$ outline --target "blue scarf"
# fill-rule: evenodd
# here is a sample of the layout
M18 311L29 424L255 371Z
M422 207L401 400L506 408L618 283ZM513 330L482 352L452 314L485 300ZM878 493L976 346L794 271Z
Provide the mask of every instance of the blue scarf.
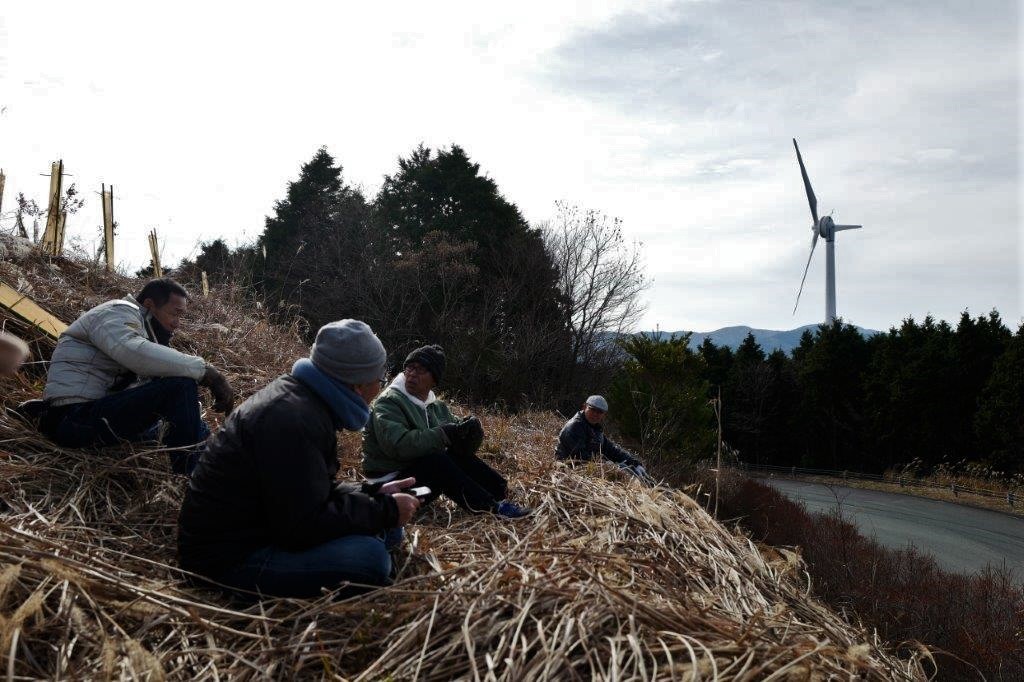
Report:
M331 377L318 368L307 357L294 362L291 375L313 391L330 406L336 431L343 429L358 431L365 427L369 420L370 413L364 399L343 383Z

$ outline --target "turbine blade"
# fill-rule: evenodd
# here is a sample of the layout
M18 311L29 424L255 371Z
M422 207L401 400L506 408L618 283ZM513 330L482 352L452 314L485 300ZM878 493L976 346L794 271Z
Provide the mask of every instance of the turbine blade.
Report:
M793 314L794 316L797 309L804 284L806 279L813 254L819 235L817 231L815 231L812 239L812 243L810 252L798 293L798 294L794 307Z
M819 221L817 209L817 201L815 196L798 147L797 142L794 137L793 141L801 172L809 204L816 229Z
M863 225L853 225L837 224L833 226L833 230L836 231L855 229L861 229Z

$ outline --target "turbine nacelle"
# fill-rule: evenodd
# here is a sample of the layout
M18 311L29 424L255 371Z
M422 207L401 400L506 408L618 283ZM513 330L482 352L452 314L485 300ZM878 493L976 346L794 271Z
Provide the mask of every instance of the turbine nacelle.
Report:
M826 239L830 239L834 232L834 222L831 217L826 215L818 221L816 228L812 226L812 229L816 229L819 236Z

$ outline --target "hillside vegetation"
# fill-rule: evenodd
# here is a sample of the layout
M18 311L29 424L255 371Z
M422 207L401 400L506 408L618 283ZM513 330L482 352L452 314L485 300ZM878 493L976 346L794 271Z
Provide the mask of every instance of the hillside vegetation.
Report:
M0 419L0 633L1 668L12 678L167 679L328 677L342 679L826 679L923 679L931 661L925 649L910 645L899 653L814 599L799 555L759 546L721 526L686 494L677 490L643 488L599 467L570 469L552 462L551 451L561 418L551 412L484 413L484 456L508 476L516 496L537 509L532 517L513 523L467 514L441 502L416 518L397 557L396 585L352 600L267 600L253 607L230 603L210 592L188 587L174 560L175 519L186 479L170 474L166 454L157 449L61 450L4 412ZM306 350L297 328L275 326L228 287L196 300L178 347L201 354L224 369L244 396L255 392ZM32 256L19 262L0 261L0 280L25 292L66 321L102 300L132 292L140 281L96 272L88 263ZM0 380L4 407L40 394L44 375L41 363L14 380ZM359 438L351 434L341 443L342 477L355 477ZM15 320L3 318L4 326L23 335L45 357L48 345Z

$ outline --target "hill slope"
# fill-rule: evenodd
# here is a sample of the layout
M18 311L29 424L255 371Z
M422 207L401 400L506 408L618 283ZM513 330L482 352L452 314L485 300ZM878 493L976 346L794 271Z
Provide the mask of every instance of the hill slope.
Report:
M218 677L473 678L503 679L735 679L852 677L877 680L924 679L920 655L910 652L904 659L809 596L799 555L759 547L722 527L682 491L643 488L599 467L570 469L552 461L550 452L560 421L556 414L541 412L515 416L482 414L487 434L482 455L509 477L515 495L538 510L519 523L468 515L442 502L418 516L396 558L396 585L350 601L265 600L261 606L244 607L188 585L174 563L175 520L185 480L172 474L160 449L61 450L5 413L0 418L0 495L6 504L0 519L0 648L14 677L201 679ZM295 330L275 327L226 291L197 301L179 344L220 364L244 394L252 394L305 350ZM82 264L34 257L16 264L0 261L0 280L33 291L39 302L68 320L90 305L136 288L139 282L101 274ZM42 381L39 367L26 376L0 382L4 407L38 394ZM342 476L355 477L359 437L350 433L341 441Z

